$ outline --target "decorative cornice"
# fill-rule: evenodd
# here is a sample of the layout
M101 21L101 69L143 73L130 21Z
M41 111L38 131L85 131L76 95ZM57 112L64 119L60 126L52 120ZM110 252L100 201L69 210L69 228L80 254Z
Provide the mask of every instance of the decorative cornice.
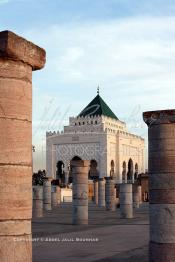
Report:
M171 110L166 110L152 111L148 111L143 113L143 119L146 124L150 127L154 125L164 124L168 124L175 123L175 109L169 109Z

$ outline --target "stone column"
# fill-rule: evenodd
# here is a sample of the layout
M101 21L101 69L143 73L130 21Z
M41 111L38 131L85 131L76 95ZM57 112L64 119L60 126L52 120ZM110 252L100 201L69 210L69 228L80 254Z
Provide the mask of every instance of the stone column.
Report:
M134 185L135 181L134 176L134 172L132 172L132 182Z
M73 203L72 209L73 207L72 214L72 220L73 224L80 224L78 225L84 224L88 224L88 177L89 165L89 161L79 160L75 160L77 161L71 161L71 167L73 178Z
M103 178L99 178L98 187L98 206L101 207L105 207L105 180Z
M94 180L93 183L94 181L94 202L97 206L98 204L98 180Z
M133 207L135 208L139 208L140 202L140 194L138 186L139 187L137 184L132 184L133 196Z
M122 183L127 183L127 177L128 169L128 165L126 165L125 177L125 181Z
M132 184L120 184L120 193L119 197L120 201L120 214L121 218L133 218L133 207L132 190Z
M32 198L32 70L40 69L44 66L45 60L45 51L32 43L17 35L9 31L4 31L0 33L0 176L1 180L0 195L1 202L0 203L0 261L4 262L8 261L19 262L23 261L28 262L32 261L32 242L27 240L31 237ZM23 237L26 241L17 241Z
M149 157L149 184L150 222L150 261L155 262L171 262L175 260L175 109L171 110L166 110L147 112L143 113L144 122L148 125Z
M52 186L51 197L51 205L54 206L52 207L57 206L57 197L56 186Z
M45 179L43 186L43 196L44 210L48 211L52 209L51 206L51 180L52 179L49 178Z
M142 189L140 185L138 185L138 189L139 199L139 204L142 204Z
M61 202L61 188L58 186L56 186L57 202L57 204L60 204Z
M42 217L43 215L43 187L41 186L34 186L33 189L33 217Z
M69 170L65 170L65 182L66 188L68 186L69 180Z
M119 192L120 184L115 184L115 207L118 208L120 203L119 198Z
M106 177L105 180L106 178L105 191L105 198L106 206L106 210L111 211L115 211L115 201L116 197L115 193L114 182L111 178L112 177Z

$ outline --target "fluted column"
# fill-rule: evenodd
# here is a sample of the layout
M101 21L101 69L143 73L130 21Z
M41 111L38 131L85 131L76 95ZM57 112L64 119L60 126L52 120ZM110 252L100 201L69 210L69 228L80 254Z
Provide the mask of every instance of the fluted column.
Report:
M51 180L52 179L48 178L44 180L43 189L43 196L44 210L48 211L52 209L51 206Z
M98 206L101 207L105 207L105 182L104 178L99 178L98 185Z
M132 189L132 184L120 184L120 193L119 197L120 201L120 214L121 218L132 218L133 216L133 206Z
M98 180L96 179L92 182L94 182L94 202L97 206L98 204Z
M72 209L73 207L72 214L72 220L73 224L80 224L78 225L84 224L88 224L88 179L89 165L89 161L81 160L77 160L75 161L71 161L71 167L73 178L73 203Z
M44 66L45 60L45 51L32 43L17 35L9 31L0 32L0 176L1 180L0 195L0 261L3 262L9 261L18 262L22 261L29 262L32 260L32 256L31 241L26 240L31 237L32 198L32 70L40 69ZM26 241L15 241L14 239L18 240L23 236Z
M114 180L110 178L112 177L106 177L105 180L106 178L105 189L105 198L106 206L106 210L111 211L115 211L115 204L116 200L115 202L116 197L115 195Z
M42 217L43 215L43 186L34 186L33 189L33 217Z
M175 260L175 109L171 110L166 110L147 112L143 113L144 122L148 125L149 163L149 181L150 223L150 262L171 262Z

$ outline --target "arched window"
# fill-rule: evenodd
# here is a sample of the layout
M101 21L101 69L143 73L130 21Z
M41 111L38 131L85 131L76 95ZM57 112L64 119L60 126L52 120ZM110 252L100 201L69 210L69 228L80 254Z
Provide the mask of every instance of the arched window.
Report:
M130 158L128 162L128 167L127 180L128 182L132 183L133 175L133 160Z
M65 184L65 178L64 165L63 161L58 161L56 166L57 168L56 174L56 178L59 182L59 185L63 187Z
M73 183L73 178L71 165L70 164L69 177L69 183ZM78 156L77 155L75 156L70 160L73 161L83 160Z
M124 160L123 165L122 178L122 182L125 182L126 176L126 162Z
M113 179L114 176L115 170L115 165L113 160L111 160L111 164L110 175Z
M92 159L90 162L89 178L90 179L95 179L99 177L99 174L97 168L98 165L96 160Z
M138 176L138 164L136 162L135 167L134 180L137 180Z
M74 161L78 160L82 160L79 156L75 156L72 158L73 161L76 160Z

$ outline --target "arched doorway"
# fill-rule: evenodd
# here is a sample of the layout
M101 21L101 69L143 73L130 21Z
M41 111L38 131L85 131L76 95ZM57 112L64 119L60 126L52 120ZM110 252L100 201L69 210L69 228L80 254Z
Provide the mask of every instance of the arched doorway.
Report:
M75 160L83 160L78 156L74 156L72 159L72 161Z
M114 170L115 166L114 162L115 161L111 160L111 166L110 173L110 177L113 178L114 176L115 168Z
M56 178L59 182L60 187L61 186L64 186L65 182L65 178L64 165L63 161L58 161L56 166L57 168L56 174Z
M123 165L122 178L122 182L125 183L126 179L126 162L124 160Z
M127 182L132 183L133 175L133 160L130 158L128 162L128 169L127 178Z
M138 178L138 164L136 162L135 167L134 180L137 180Z
M70 165L69 176L68 182L69 184L73 183L73 179L71 167ZM83 160L78 156L77 155L75 156L70 160L73 161L75 160L75 161L79 160Z
M95 179L99 177L99 174L97 169L97 165L98 165L96 160L92 159L90 162L89 178L89 179L93 180L91 179Z

